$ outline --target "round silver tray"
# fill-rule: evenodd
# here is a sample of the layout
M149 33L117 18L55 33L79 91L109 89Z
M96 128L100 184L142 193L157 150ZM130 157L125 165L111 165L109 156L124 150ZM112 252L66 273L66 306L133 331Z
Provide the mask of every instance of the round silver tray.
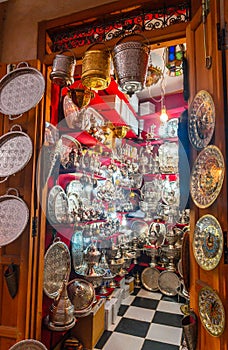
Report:
M55 201L58 194L59 196L59 193L65 193L63 188L61 186L57 185L54 185L49 192L48 196L47 205L47 215L48 219L50 222L51 223L57 224L58 222L57 217L56 219L55 206Z
M158 287L162 294L169 296L173 296L177 295L179 289L181 284L181 282L178 276L173 272L167 270L162 272L161 272L158 279Z
M28 222L29 216L29 210L25 202L19 197L19 192L15 189L9 188L6 195L0 196L0 247L7 245L15 240L21 235L25 228ZM15 191L16 195L9 194L10 191Z
M6 115L20 115L28 111L37 105L43 96L45 88L45 81L43 76L40 71L34 68L28 66L28 63L22 62L18 64L17 68L4 76L0 81L0 112ZM19 66L23 64L27 66L21 67Z
M211 270L215 268L219 264L223 251L223 232L221 227L217 219L213 215L206 214L199 219L196 223L193 238L193 250L195 258L198 264L202 269L207 270Z
M71 268L71 258L69 250L67 246L64 242L60 241L60 238L56 238L51 245L47 250L44 257L44 272L43 289L45 293L48 297L53 298L57 297L62 287L63 281L69 279L70 272Z
M14 174L20 171L26 166L30 159L32 155L33 150L33 146L32 142L30 138L27 134L23 132L20 125L13 125L9 132L5 134L0 137L0 160L1 158L0 167L0 178L4 176L4 179L0 181L0 183L6 181L9 176ZM17 127L20 130L13 130Z
M73 280L71 280L68 284L67 289L69 298L72 304L74 305L75 315L80 316L84 315L86 313L90 312L95 299L95 290L92 283L86 280L78 278L77 278Z
M159 270L154 267L148 267L144 269L141 275L141 278L142 284L147 290L152 291L157 291L159 290L158 283L158 279L160 274Z
M9 350L49 350L42 343L36 340L32 339L28 339L20 341L12 346Z

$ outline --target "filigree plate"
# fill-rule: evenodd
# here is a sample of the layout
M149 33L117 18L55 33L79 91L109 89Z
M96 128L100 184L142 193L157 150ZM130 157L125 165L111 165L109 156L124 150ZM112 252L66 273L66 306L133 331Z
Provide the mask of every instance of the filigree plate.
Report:
M71 268L71 258L69 250L67 246L64 242L60 241L60 238L56 238L46 252L44 258L44 274L43 289L45 293L48 297L53 298L57 297L62 287L63 282L66 278L68 281Z
M210 94L204 90L200 90L196 95L190 106L189 113L189 117L188 128L189 138L191 143L195 149L200 150L206 147L210 142L212 138L214 132L215 124L215 108L213 100Z
M217 293L210 287L206 286L200 290L198 300L199 313L201 321L206 330L213 336L218 337L223 333L225 325L225 313L223 305Z
M213 216L208 214L209 215L205 215L198 220L195 227L193 239L193 250L195 258L200 267L205 270L211 270L215 268L218 264L221 258L223 250L223 233L220 225L217 219Z
M210 206L217 198L220 192L223 183L225 167L224 164L224 159L222 154L218 147L213 145L210 145L200 152L194 163L191 176L190 191L192 199L196 205L200 208L206 208Z

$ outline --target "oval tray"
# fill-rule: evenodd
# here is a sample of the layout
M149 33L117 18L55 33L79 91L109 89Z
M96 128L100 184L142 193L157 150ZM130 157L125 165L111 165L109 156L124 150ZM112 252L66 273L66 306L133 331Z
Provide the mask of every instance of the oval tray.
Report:
M55 214L55 202L56 196L60 193L65 193L63 188L61 186L57 185L54 185L49 192L48 196L47 205L47 216L49 221L53 224L57 224L58 222L58 221Z
M29 216L29 211L27 206L25 202L20 198L19 198L17 190L13 189L9 189L8 192L11 190L16 190L17 196L8 194L0 196L0 247L4 246L12 242L18 238L24 230L28 222Z
M0 182L6 181L9 176L14 174L20 171L26 166L30 159L32 155L33 149L33 145L31 140L29 136L25 133L21 131L21 126L14 125L9 132L5 134L0 137L0 160L1 158L0 167L0 177L6 177ZM19 131L13 131L15 126L18 126L20 129Z
M37 105L43 96L45 87L45 81L43 76L40 71L34 68L30 67L25 63L28 66L17 68L4 76L0 81L0 112L6 115L19 115L24 113L28 111Z
M12 346L9 350L49 350L42 343L36 340L32 339L28 339L20 341Z
M158 283L158 279L160 274L159 270L154 267L148 267L144 269L141 275L141 278L142 284L147 290L152 291L157 291L159 290Z
M161 272L158 279L158 286L160 291L165 295L169 296L173 296L177 295L178 291L179 288L181 283L179 278L174 272L166 270L166 271Z
M68 280L71 268L71 258L69 250L66 244L57 238L51 245L46 252L44 258L44 274L43 289L45 293L48 297L53 298L57 297L62 286L64 280Z

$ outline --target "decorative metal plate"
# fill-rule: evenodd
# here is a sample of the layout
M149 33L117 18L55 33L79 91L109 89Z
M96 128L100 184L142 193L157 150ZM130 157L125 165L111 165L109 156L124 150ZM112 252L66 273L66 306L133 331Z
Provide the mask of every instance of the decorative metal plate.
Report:
M206 208L210 206L217 198L220 192L223 183L225 167L224 162L223 156L219 148L211 144L201 151L194 163L191 176L190 189L191 196L195 204L200 208Z
M44 277L43 288L45 293L48 297L53 298L57 297L62 286L64 280L68 280L71 268L71 258L69 250L67 246L64 242L60 241L60 238L56 238L46 252L44 258Z
M21 131L21 127L18 125L14 125L9 132L5 134L0 137L0 160L1 158L0 167L0 177L5 177L4 181L11 175L16 173L24 168L29 161L32 155L33 147L32 141L29 136L25 133ZM14 127L19 127L19 131L13 131Z
M225 313L223 305L217 293L210 287L206 286L201 289L199 293L198 301L199 313L201 321L206 330L213 336L218 337L223 333L225 325Z
M188 132L190 141L194 148L198 150L201 150L207 146L211 140L214 132L215 126L215 108L213 100L210 94L204 90L200 90L196 95L190 106L189 113Z
M144 269L141 275L141 277L142 285L148 290L153 291L157 291L159 290L158 283L158 279L160 274L159 270L154 267L148 267Z
M223 251L223 232L220 225L218 221L214 216L208 214L203 216L197 221L194 232L193 241L193 250L195 258L200 267L205 270L211 270L215 268L218 264L221 258Z
M84 312L91 308L95 299L95 290L92 283L88 281L79 278L75 278L77 279L71 280L68 284L67 290L68 292L69 298L74 306L75 312L76 313Z
M49 350L42 343L36 340L32 339L28 339L20 341L12 346L9 350Z
M55 202L56 196L60 193L64 193L64 191L62 187L58 185L53 186L49 192L48 196L47 209L48 219L50 222L51 223L58 223L58 221L55 214Z
M43 76L40 71L34 68L30 67L29 68L26 62L26 67L17 68L6 75L0 80L0 112L6 115L19 115L24 113L28 111L37 105L41 99L44 93L45 85L45 81Z
M162 272L161 272L158 279L158 286L160 291L165 295L170 296L175 296L178 292L179 287L180 289L180 285L181 283L179 277L173 272L167 270Z
M54 213L58 223L66 223L68 220L68 199L64 191L59 191L59 192L56 196L54 202Z
M17 190L13 189L9 189L8 192L11 190L15 190L17 195L13 195L7 194L0 197L0 247L4 246L12 242L18 238L24 230L28 222L29 216L29 211L27 206L25 202L20 198L19 198Z

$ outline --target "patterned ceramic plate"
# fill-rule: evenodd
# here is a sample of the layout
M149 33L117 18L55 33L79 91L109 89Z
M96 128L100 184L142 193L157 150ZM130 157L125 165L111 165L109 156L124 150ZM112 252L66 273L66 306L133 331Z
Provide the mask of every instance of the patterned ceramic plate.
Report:
M144 269L141 275L141 280L144 287L148 290L153 291L157 291L159 290L158 283L158 279L160 274L159 270L154 267L148 267Z
M189 115L188 129L189 137L191 143L196 150L201 150L207 146L211 140L214 132L215 124L215 108L213 100L210 94L204 90L200 90L196 95L190 106Z
M218 147L211 145L201 151L194 163L191 176L190 189L191 196L195 204L200 208L206 208L210 206L217 198L220 192L223 183L225 167L224 163L224 159L222 154Z
M44 277L43 288L46 295L51 298L55 298L59 293L60 288L61 290L64 279L68 281L71 268L71 258L69 250L66 244L60 241L60 238L56 238L46 252L44 258Z
M195 258L200 267L205 270L211 270L215 268L218 264L221 258L223 251L223 233L220 225L217 219L213 216L208 214L203 216L197 221L194 232L193 241L193 250Z
M40 342L36 340L32 339L28 339L20 341L12 346L9 350L47 350L47 348Z
M225 325L225 313L223 305L217 293L210 287L206 286L200 290L198 300L199 313L201 321L206 330L213 336L218 337L223 333Z

